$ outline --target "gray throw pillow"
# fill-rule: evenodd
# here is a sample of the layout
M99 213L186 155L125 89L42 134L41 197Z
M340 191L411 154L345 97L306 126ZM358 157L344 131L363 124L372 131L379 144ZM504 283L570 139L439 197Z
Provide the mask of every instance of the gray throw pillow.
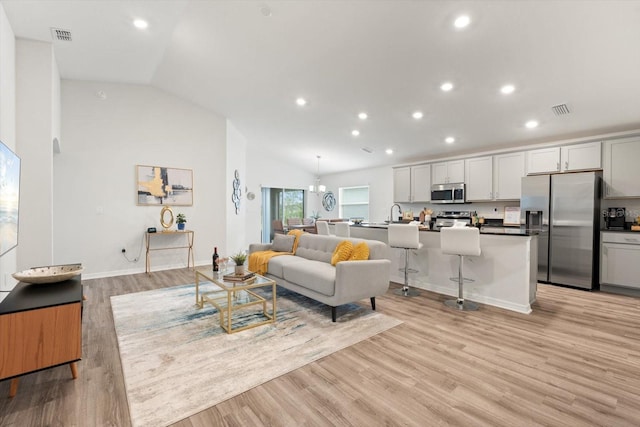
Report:
M294 241L295 243L295 236L289 235L275 234L271 249L272 250L278 252L292 252Z

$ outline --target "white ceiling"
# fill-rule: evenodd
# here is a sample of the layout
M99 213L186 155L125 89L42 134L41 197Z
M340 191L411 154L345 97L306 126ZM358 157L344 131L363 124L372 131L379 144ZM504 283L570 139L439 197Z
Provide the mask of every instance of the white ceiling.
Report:
M317 166L316 155L322 155L321 174L374 166L397 164L468 152L640 128L640 1L419 1L415 0L341 1L30 1L4 0L3 5L17 37L51 42L50 27L72 30L73 42L53 42L62 78L149 84L215 111L230 119L251 145L266 146L313 172ZM456 31L451 22L464 12L473 20L468 28ZM571 115L555 117L550 106L565 102L571 110ZM142 32L130 25L135 17L149 20L149 28ZM498 92L504 83L516 84L516 92L507 97ZM438 87L446 80L455 83L454 90L445 94ZM421 122L410 118L413 110L422 110L425 115ZM525 121L535 119L541 123L537 129L524 128ZM301 109L294 102L299 95L308 99L308 105ZM366 111L370 118L363 122L356 117L359 111ZM449 146L442 140L451 134L457 141ZM358 138L351 136L352 128L362 132ZM363 146L375 150L371 155L361 150ZM385 154L386 147L396 151L392 156Z

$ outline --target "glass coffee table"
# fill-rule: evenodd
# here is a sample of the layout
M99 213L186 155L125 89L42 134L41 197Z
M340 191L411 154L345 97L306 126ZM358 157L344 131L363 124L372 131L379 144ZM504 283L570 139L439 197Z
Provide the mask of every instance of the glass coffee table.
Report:
M218 309L220 320L220 326L229 334L275 322L276 318L276 282L257 274L247 281L241 282L223 280L223 274L233 274L233 269L222 272L214 272L209 269L197 269L195 273L196 307L203 308L206 302ZM252 319L248 322L237 318L234 325L234 314L249 307L262 305L262 312L257 315L258 321ZM256 293L252 289L271 286L272 295L271 302L271 314L267 310L267 299ZM201 293L200 285L201 281L213 283L218 289Z

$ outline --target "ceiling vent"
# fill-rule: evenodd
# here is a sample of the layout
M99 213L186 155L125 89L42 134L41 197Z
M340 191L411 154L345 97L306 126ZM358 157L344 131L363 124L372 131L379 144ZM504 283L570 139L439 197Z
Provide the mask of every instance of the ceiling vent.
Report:
M565 104L559 104L551 107L555 115L558 116L566 115L570 113L570 111L567 105Z
M57 28L51 28L51 32L53 40L56 41L72 41L72 35L70 30L66 30Z
M373 153L373 149L372 149L368 147L362 147L362 150L370 154Z

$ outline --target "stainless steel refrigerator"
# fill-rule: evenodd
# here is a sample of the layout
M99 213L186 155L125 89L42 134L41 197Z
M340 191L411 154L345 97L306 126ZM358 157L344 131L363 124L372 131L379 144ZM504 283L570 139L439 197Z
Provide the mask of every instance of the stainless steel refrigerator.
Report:
M539 229L538 246L538 281L587 289L593 289L599 287L599 249L601 176L601 172L580 172L548 175L527 176L522 178L521 215L521 222L531 229Z

